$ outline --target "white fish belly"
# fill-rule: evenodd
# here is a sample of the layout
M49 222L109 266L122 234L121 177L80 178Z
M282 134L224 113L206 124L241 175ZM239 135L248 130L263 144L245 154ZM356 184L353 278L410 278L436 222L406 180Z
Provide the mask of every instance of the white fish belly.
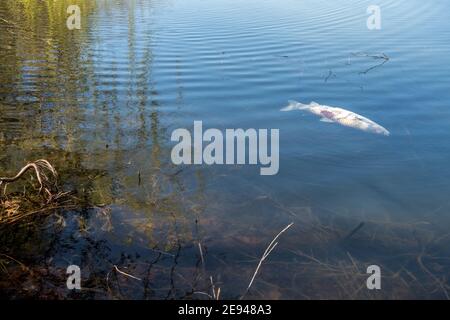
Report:
M367 118L347 110L339 108L327 108L325 112L327 115L331 112L333 115L327 117L335 122L345 126L357 129L364 131L378 134L389 135L389 132L384 128L371 120Z

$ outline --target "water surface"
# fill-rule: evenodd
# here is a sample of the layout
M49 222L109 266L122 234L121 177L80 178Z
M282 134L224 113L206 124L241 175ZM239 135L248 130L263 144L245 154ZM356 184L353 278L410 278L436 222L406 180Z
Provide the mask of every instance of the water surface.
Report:
M338 298L448 298L449 248L450 131L449 84L450 26L448 22L449 3L445 1L378 1L382 15L382 30L368 30L366 9L373 1L298 1L182 0L75 1L82 9L82 30L69 31L65 25L67 1L3 0L0 4L0 175L12 175L27 162L43 157L56 164L65 187L86 193L103 208L57 213L36 226L18 226L1 230L1 252L14 257L42 276L37 280L6 259L3 263L14 276L1 278L2 297L76 298L202 299L212 292L210 276L224 299L242 296L261 256L271 239L291 221L295 225L282 236L245 298L280 299ZM274 176L260 176L257 166L175 166L170 162L171 131L179 127L192 129L194 120L202 120L205 128L280 128L280 172ZM374 120L392 132L390 137L373 135L333 124L320 123L314 116L300 112L279 112L289 99L341 106ZM65 289L65 267L75 263L82 268L84 291L76 293ZM382 291L365 290L366 266L379 264L384 272ZM136 280L113 271L114 266L141 279ZM383 53L389 57L388 62L375 58ZM355 234L350 233L361 223L365 223Z

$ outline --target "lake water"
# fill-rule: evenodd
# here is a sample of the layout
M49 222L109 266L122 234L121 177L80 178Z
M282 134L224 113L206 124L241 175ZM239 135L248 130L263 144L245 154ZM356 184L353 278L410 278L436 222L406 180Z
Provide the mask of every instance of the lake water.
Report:
M450 30L448 1L379 1L255 0L61 1L1 0L0 13L0 176L12 176L29 161L44 157L56 166L66 190L76 189L103 207L55 213L33 227L21 225L1 229L0 252L18 259L40 277L31 276L9 260L0 260L14 277L0 273L0 296L54 298L206 299L213 295L212 281L221 291L221 298L241 298L267 245L289 222L295 224L279 237L277 246L266 259L245 299L371 298L376 299L415 298L448 298L450 289L450 196L450 107ZM276 176L260 176L258 166L174 166L170 159L172 131L177 128L192 129L194 120L202 120L204 128L270 128L280 129L280 170ZM389 137L375 135L322 121L302 111L279 112L291 100L344 107L378 122L392 133ZM65 269L70 263L81 266L83 291L74 293L65 288ZM66 26L66 7L77 3L81 9L81 29L69 31ZM382 274L382 290L366 289L367 266L380 265ZM381 30L368 30L366 9L373 3L381 7Z

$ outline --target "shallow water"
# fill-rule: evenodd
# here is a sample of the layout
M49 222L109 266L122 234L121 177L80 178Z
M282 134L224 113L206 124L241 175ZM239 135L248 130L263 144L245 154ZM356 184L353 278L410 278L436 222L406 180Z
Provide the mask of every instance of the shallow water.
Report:
M247 298L279 299L330 298L447 298L450 250L448 237L450 176L449 83L450 25L447 20L450 4L445 1L381 1L382 30L368 30L366 9L372 1L224 1L143 1L69 1L80 5L82 12L82 30L68 31L65 24L67 1L2 0L0 4L0 132L0 175L12 175L27 162L41 157L49 159L62 174L65 187L81 190L104 208L61 213L61 219L52 216L33 227L18 226L1 230L1 252L13 256L40 274L39 280L22 273L16 265L17 279L0 281L1 296L53 298L206 298L201 292L211 293L210 275L224 298L236 298L244 293L261 255L273 237L291 221L295 225L280 237L278 246L264 264ZM280 128L280 172L274 176L260 176L257 166L174 166L170 160L170 134L176 128L192 128L194 120L202 120L204 128ZM390 137L372 135L342 126L320 122L315 116L300 112L280 112L290 99L344 107L378 122L392 132ZM65 267L75 263L83 269L83 292L70 292L65 287ZM382 265L384 285L381 291L365 290L365 268L372 264ZM139 278L142 282L113 271L115 266ZM347 240L346 236L362 221L365 225ZM388 62L371 57L383 53L389 57ZM8 260L7 267L14 270L14 265Z

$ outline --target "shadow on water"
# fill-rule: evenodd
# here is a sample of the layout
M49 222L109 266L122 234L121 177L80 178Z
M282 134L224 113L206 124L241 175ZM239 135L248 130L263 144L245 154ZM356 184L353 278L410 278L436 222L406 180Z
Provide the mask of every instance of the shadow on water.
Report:
M0 297L11 299L31 298L48 299L205 299L218 298L239 298L244 292L267 245L285 225L294 221L294 226L279 239L279 245L264 263L246 299L341 298L345 299L448 298L450 268L448 231L434 222L415 220L409 223L355 218L323 208L296 194L286 202L275 192L248 180L243 168L176 167L170 163L170 133L190 111L182 110L189 93L184 87L194 72L185 65L184 57L173 53L159 63L174 62L174 80L165 86L159 86L155 75L156 55L151 12L170 6L163 1L65 1L2 0L0 4L0 64L0 173L11 176L28 161L45 157L58 169L63 190L73 190L87 205L71 210L56 210L50 215L34 217L32 221L0 227ZM75 33L68 33L65 24L68 3L81 5L84 28ZM366 290L367 266L379 264L383 271L383 291ZM71 291L66 288L66 268L74 263L82 269L82 291ZM224 72L232 76L239 72L227 65L227 55L221 54ZM176 108L166 108L168 98L173 98ZM238 62L247 57L235 51ZM194 43L197 35L186 33ZM209 59L217 59L212 53L207 52Z

